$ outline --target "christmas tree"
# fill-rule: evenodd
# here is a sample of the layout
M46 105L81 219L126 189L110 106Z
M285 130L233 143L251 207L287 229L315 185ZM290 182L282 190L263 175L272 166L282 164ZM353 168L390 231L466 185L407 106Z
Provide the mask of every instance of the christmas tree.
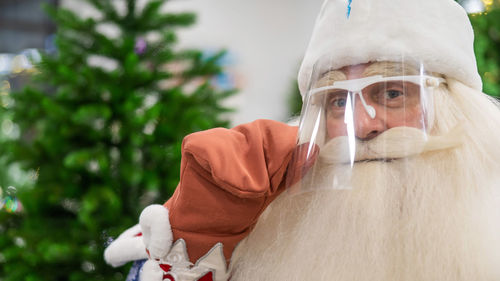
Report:
M479 73L481 75L483 83L483 91L488 94L498 98L500 97L500 5L499 1L485 1L485 11L481 13L470 14L470 19L474 29L475 41L474 45Z
M136 223L140 212L146 205L164 202L175 188L179 178L181 140L190 132L229 125L220 115L229 111L220 102L235 91L219 89L210 81L222 71L218 63L224 52L208 55L196 50L177 50L175 28L192 25L196 17L189 13L162 13L160 9L165 0L151 0L142 7L136 6L135 0L126 0L124 11L115 7L116 1L87 0L99 13L98 17L82 19L70 10L46 7L57 25L57 54L43 56L33 83L22 91L9 94L14 101L9 109L13 122L19 129L19 137L13 140L4 139L2 145L9 164L19 164L32 181L24 187L18 187L16 195L23 204L23 212L14 214L0 211L0 279L4 281L35 280L124 280L127 268L114 269L104 263L103 252L110 239ZM114 30L118 36L109 37L106 30Z

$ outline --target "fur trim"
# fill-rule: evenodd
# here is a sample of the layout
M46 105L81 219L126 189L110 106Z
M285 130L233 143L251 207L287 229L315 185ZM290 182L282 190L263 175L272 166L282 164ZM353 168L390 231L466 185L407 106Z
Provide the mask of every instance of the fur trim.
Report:
M143 240L145 245L149 252L150 257L153 259L160 259L167 255L171 247L173 240L173 236L169 220L169 214L167 208L161 205L150 205L144 209L140 216L139 221L143 234Z
M471 87L478 90L482 90L482 83L477 68L473 47L474 36L472 27L464 9L453 0L400 0L396 1L386 0L375 1L369 0L352 0L352 8L349 19L346 14L348 3L344 0L326 0L322 7L298 76L300 90L304 98L313 70L322 72L333 69L338 69L344 66L379 61L386 61L422 63L427 71L440 73L458 80ZM319 62L325 65L316 70Z
M162 281L163 279L163 274L164 274L161 268L159 267L157 262L153 260L148 260L144 265L141 271L140 278L141 281Z
M139 225L135 225L124 232L105 249L104 255L105 261L109 264L114 267L118 267L123 265L128 262L136 260L147 259L147 255L145 249L142 236L136 236L141 233L141 229Z

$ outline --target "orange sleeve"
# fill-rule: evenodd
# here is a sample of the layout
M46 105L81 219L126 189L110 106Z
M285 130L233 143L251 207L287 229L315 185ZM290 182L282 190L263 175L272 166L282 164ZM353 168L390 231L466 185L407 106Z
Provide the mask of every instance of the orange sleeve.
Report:
M182 147L181 176L179 184L173 195L165 204L169 211L174 240L185 239L190 260L194 262L209 251L216 243L221 242L224 246L224 255L228 261L236 244L248 235L260 215L271 201L283 191L285 173L296 144L297 128L271 120L259 120L231 129L218 128L189 135L184 139Z

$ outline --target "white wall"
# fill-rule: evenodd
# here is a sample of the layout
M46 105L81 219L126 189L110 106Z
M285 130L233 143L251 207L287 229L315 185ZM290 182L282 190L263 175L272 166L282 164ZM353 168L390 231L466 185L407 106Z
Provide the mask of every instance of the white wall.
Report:
M311 33L316 16L323 0L253 0L249 1L237 0L169 0L163 8L166 12L191 11L197 13L197 24L186 29L181 29L178 34L181 47L191 47L212 50L227 49L233 59L228 71L236 77L236 85L240 90L238 94L228 100L228 105L237 109L231 117L234 125L260 118L265 118L283 121L287 120L288 108L287 101ZM63 0L64 5L78 9L80 14L92 15L92 11L88 11L81 5L82 1L72 0ZM145 0L137 1L143 3Z
M228 103L238 109L232 119L234 124L246 122L259 118L267 118L283 121L287 119L288 107L287 100L289 95L312 30L315 19L323 0L254 0L250 1L232 0L176 0L168 3L165 8L178 11L189 10L196 12L198 17L197 25L180 33L181 44L185 46L212 48L226 47L235 58L234 72L243 79L237 85L241 91Z

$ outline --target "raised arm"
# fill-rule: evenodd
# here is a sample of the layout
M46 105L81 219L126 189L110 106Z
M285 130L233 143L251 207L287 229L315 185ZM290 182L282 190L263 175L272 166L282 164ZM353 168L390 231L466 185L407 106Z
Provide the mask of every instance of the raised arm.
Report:
M189 135L184 140L182 149L181 178L173 197L164 204L169 210L174 240L181 238L185 240L190 260L195 261L205 254L218 242L223 244L225 258L229 261L233 249L239 241L246 237L267 205L284 189L284 176L296 145L297 128L279 122L267 120L259 120L231 129L218 128Z

